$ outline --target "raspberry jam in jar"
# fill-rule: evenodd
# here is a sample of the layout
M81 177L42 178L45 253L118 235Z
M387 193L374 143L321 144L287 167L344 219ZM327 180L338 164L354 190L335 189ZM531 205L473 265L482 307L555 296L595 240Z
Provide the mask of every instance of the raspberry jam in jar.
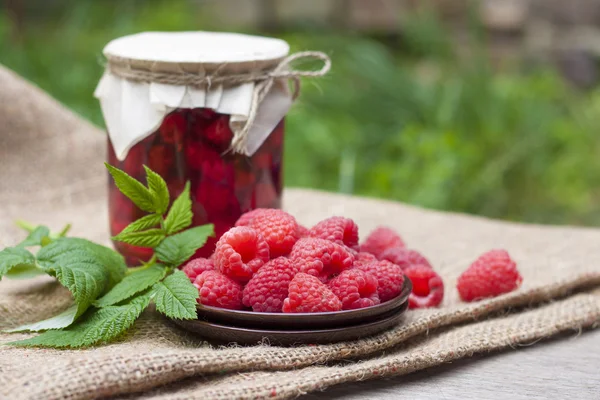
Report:
M144 183L145 177L144 164L160 175L167 181L172 201L183 191L186 181L190 182L194 225L214 224L216 237L209 240L195 256L207 256L212 253L217 238L231 227L242 213L258 208L279 208L281 204L282 182L282 152L285 116L299 92L299 77L323 76L330 68L330 60L324 53L305 52L289 55L289 46L284 40L228 33L196 32L146 32L114 39L103 50L107 59L106 70L93 95L99 99L108 133L108 162ZM144 216L144 212L118 191L110 179L109 202L110 234L116 235L132 222ZM149 259L152 249L114 243L130 264ZM294 70L290 64L302 58L323 61L322 69L314 71Z
M209 109L177 109L166 116L158 130L132 147L125 159L121 161L117 159L112 144L108 142L108 162L143 182L145 175L142 165L146 165L164 178L168 185L172 200L182 192L186 181L190 180L193 209L193 225L214 224L216 237L220 236L232 226L242 213L257 208L279 208L281 204L282 182L282 160L284 121L279 122L268 138L251 157L227 151L233 134L229 126L229 116L217 113ZM110 178L109 200L110 234L115 236L128 225L146 214L121 193ZM116 248L126 256L128 263L133 264L140 260L148 260L152 250L115 242ZM216 238L209 238L207 244L195 254L199 257L208 257L214 249Z

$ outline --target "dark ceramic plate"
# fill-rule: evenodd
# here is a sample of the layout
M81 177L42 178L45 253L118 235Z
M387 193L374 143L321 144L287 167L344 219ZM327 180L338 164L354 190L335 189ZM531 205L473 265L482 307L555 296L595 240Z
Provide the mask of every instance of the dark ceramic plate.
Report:
M231 310L201 305L197 305L199 320L223 325L262 329L295 330L338 328L371 322L381 319L381 316L402 307L407 300L412 289L412 285L409 279L405 279L400 295L393 299L379 305L362 309L333 312L315 313L265 313L246 311Z
M310 330L277 330L255 329L222 325L199 320L172 320L178 325L210 341L224 344L229 343L236 343L242 345L252 345L265 342L275 345L280 345L284 346L298 344L322 344L361 339L382 332L395 326L400 322L408 306L408 300L399 307L381 316L379 320L356 325L337 328Z

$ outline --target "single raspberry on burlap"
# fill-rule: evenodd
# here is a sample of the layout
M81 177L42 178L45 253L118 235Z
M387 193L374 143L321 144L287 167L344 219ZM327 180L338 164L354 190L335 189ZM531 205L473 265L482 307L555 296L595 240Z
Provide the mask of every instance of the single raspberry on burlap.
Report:
M516 268L516 264L505 250L492 250L482 255L458 278L457 287L459 293L462 300L467 301L472 301L485 298L492 297L515 290L522 283L522 277Z
M382 253L389 248L400 247L406 247L400 236L391 228L383 226L380 226L371 232L360 246L360 251L373 254L378 258L380 258Z
M213 257L216 269L235 280L244 283L269 260L269 246L263 237L258 232L251 228L247 227L234 227L223 234L217 243Z
M286 313L303 313L340 311L342 307L342 304L338 297L323 283L317 277L303 273L298 273L290 283L288 296L284 301L282 311Z
M378 294L378 280L372 275L359 269L354 268L344 271L339 275L331 280L327 285L335 295L339 298L342 303L342 309L346 310L363 308L373 306L379 304L380 300Z

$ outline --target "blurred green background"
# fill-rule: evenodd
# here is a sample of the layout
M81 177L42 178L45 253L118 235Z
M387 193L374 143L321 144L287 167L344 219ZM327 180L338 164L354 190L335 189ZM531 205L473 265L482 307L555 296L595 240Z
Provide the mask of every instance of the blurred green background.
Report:
M274 23L263 8L260 23L249 27L209 13L206 2L197 1L88 1L22 2L6 0L0 15L0 62L32 81L94 123L103 125L99 104L91 95L103 71L101 49L112 38L145 30L232 30L277 36L289 41L294 50L320 50L329 53L335 65L328 77L304 82L301 97L288 117L286 144L285 185L301 186L398 200L431 208L472 213L511 220L600 226L600 92L593 85L578 89L555 70L555 64L516 59L498 63L490 56L489 37L476 12L462 15L462 40L458 43L433 6L403 13L401 29L354 29L343 23L343 14L337 20L340 24L298 20L293 23Z

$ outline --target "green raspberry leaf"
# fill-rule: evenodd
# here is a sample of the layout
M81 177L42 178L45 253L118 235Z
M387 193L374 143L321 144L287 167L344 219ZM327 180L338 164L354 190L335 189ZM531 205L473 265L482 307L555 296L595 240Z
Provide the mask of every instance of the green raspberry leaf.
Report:
M142 210L150 212L156 212L157 210L154 203L154 198L150 190L141 183L121 170L106 163L104 164L113 178L116 185L120 191Z
M154 206L156 210L156 213L161 214L161 215L165 213L168 207L170 201L170 197L167 185L163 178L158 174L151 170L151 169L144 165L144 168L146 172L148 186L154 200Z
M165 277L167 270L165 267L159 264L155 264L147 269L134 273L126 277L114 287L114 288L101 298L95 301L94 304L97 307L102 307L111 306L129 298L147 289Z
M144 293L132 299L124 305L118 306L110 306L92 311L87 313L84 318L68 328L60 330L48 331L32 338L10 343L12 345L24 347L78 348L111 341L119 336L129 329L149 304L150 300L150 293Z
M177 267L187 260L199 249L205 244L209 236L214 236L214 229L212 224L209 224L192 228L171 236L166 237L155 249L155 253L159 260L171 266Z
M154 300L158 311L170 318L179 319L197 319L196 302L198 295L198 290L190 281L186 274L179 270L175 270L174 272L162 281L153 286Z
M93 301L123 278L126 267L122 256L108 248L83 239L75 238L61 238L40 249L37 255L38 265L47 273L53 276L72 293L76 307L76 311L60 319L60 324L52 321L52 328L43 325L34 330L44 329L55 329L68 326L86 311ZM14 329L17 330L33 330L29 325Z
M30 279L40 275L44 275L45 273L43 270L34 265L28 265L22 264L24 265L18 265L12 268L6 273L6 277L12 280L21 280Z
M119 234L134 232L138 232L147 229L155 227L161 223L162 219L161 215L157 214L149 214L133 222L124 228Z
M39 246L46 245L50 240L50 231L48 227L39 225L31 232L30 232L26 239L17 246L22 247Z
M36 261L34 256L30 252L23 248L19 247L14 247L12 248L6 248L0 251L0 279L12 269L18 267L28 267L26 266L35 267L36 265Z
M190 184L188 180L183 191L178 198L174 201L164 222L164 227L168 236L188 227L192 224L193 213L192 212L192 204L190 194Z
M34 332L48 330L59 329L71 325L77 316L78 306L74 304L61 313L55 316L48 319L28 324L22 325L13 329L7 330L5 331L10 333L15 332L32 331Z
M135 232L129 232L123 233L123 232L112 238L113 240L121 242L130 244L136 246L145 247L149 247L153 248L159 245L165 237L165 232L161 229L150 229L145 231Z

